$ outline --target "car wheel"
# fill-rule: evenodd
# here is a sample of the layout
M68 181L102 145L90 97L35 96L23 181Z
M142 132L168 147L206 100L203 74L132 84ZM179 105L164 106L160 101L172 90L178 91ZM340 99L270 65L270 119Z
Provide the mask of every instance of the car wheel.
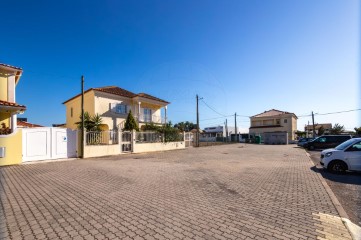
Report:
M344 162L340 161L333 161L330 163L329 164L327 169L329 169L327 170L333 173L344 173L347 169L348 168L346 164Z
M308 146L308 150L314 150L314 146Z

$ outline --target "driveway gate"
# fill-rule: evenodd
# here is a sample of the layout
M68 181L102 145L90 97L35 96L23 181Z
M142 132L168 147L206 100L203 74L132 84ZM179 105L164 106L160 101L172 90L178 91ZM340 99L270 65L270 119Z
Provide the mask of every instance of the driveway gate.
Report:
M190 132L186 132L184 136L185 146L186 147L188 147L193 146L193 133Z
M121 152L132 152L132 132L122 132L121 135Z
M28 128L22 129L22 148L23 162L32 161L53 159L66 158L77 157L77 132L70 129L60 128L41 127L37 128Z

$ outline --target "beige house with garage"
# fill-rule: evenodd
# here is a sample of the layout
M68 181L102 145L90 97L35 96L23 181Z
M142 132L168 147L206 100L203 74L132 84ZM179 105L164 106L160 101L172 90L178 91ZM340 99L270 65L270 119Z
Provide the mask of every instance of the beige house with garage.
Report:
M84 92L84 111L89 113L92 116L96 114L100 115L102 119L102 130L123 129L129 111L131 111L134 117L138 122L140 127L146 123L163 124L167 121L167 107L169 102L145 93L136 94L124 89L114 86L107 86L109 87L91 88ZM66 107L66 128L77 129L77 124L76 123L80 121L81 109L81 93L69 99L63 103ZM164 114L162 116L162 108Z
M288 136L288 140L295 140L295 133L297 130L297 117L294 113L272 109L250 117L250 126L249 131L250 135L256 135L254 136L260 135L264 139L264 133L269 132L287 132Z

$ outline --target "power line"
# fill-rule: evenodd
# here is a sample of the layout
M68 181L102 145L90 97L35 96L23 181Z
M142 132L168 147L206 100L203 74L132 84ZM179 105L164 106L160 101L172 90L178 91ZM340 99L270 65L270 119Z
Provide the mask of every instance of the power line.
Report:
M210 109L219 115L220 115L224 117L228 117L224 114L222 114L217 111L206 103L203 99L200 100Z
M226 118L229 117L234 116L232 115L229 116L221 117L217 117L205 119L200 119L200 121L205 121L217 119L224 119L226 117Z
M354 109L350 110L347 110L335 112L323 113L314 113L314 115L328 115L335 114L344 113L356 111L360 111L361 109ZM309 115L303 115L297 116L298 118L305 117L309 117L313 115L311 114L307 114Z
M336 112L324 113L315 113L315 115L325 115L336 114L350 112L356 111L360 111L361 109L355 109L351 110L348 110Z

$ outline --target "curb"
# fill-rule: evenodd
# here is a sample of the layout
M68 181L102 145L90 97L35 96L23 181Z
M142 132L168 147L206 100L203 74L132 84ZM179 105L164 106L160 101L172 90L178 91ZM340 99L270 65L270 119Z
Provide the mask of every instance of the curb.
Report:
M66 158L62 159L51 159L39 160L29 161L21 163L21 165L25 165L38 164L47 163L56 162L60 162L71 161L79 159L80 158Z
M317 175L325 189L331 199L332 202L335 207L341 218L343 223L347 229L351 236L353 240L360 240L361 238L361 227L353 223L349 220L349 217L346 212L329 186L319 171L319 170L312 160L311 161L310 155L309 153L305 151L306 155L311 163L313 165L316 167L316 171L315 171Z

